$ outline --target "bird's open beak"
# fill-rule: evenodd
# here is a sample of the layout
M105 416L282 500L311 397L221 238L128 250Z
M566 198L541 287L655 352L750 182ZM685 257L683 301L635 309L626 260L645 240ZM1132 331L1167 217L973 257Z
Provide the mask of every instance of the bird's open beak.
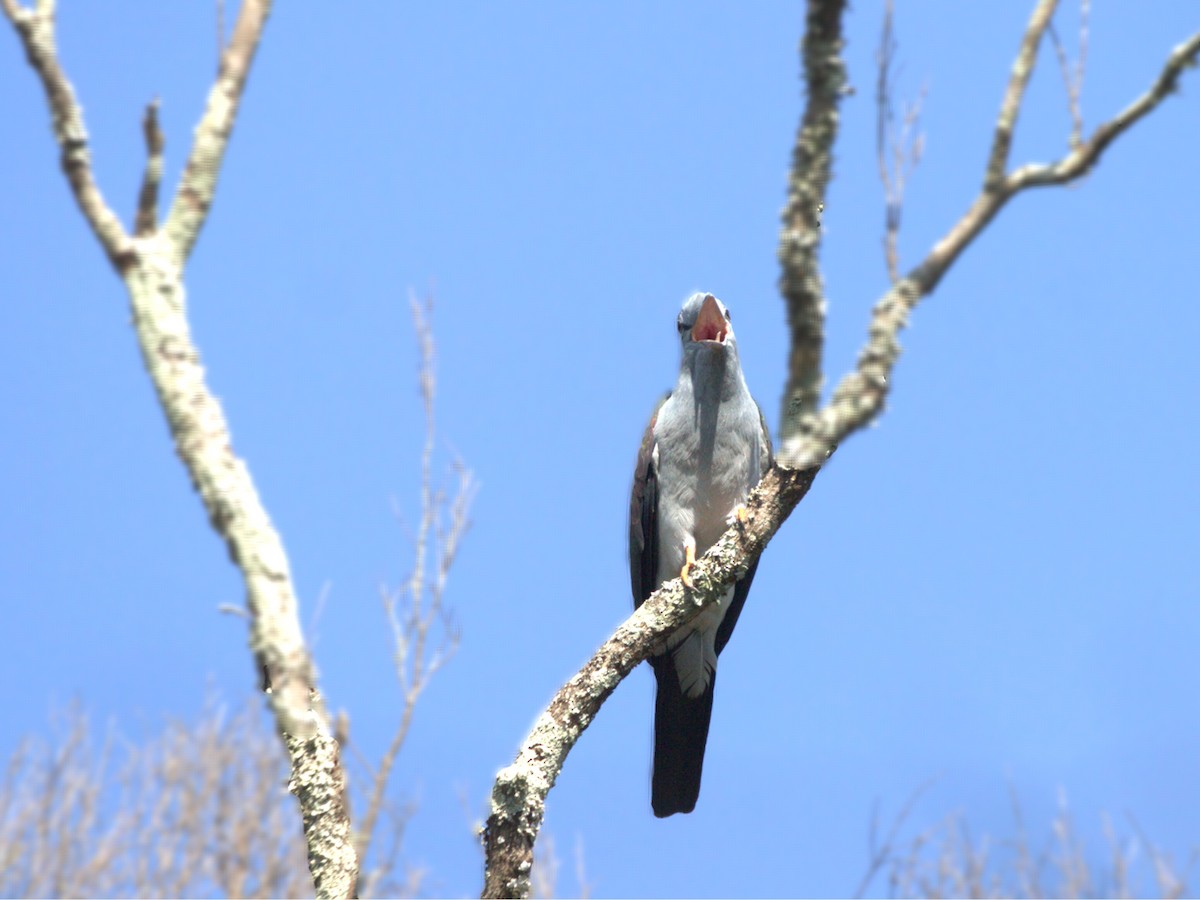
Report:
M696 322L691 333L692 340L697 342L706 341L724 342L729 332L729 324L723 315L715 298L710 294L705 298Z

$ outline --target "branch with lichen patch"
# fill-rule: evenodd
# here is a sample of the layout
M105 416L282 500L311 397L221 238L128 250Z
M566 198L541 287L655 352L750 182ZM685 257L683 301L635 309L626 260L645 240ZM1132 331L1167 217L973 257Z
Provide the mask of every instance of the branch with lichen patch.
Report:
M782 214L782 225L777 256L782 268L780 288L786 304L790 337L788 375L782 402L781 433L786 437L799 431L806 415L817 409L821 393L825 303L824 290L819 268L821 218L827 188L832 176L832 150L839 128L839 103L846 90L846 73L842 56L842 18L846 0L809 0L805 33L801 47L807 102L796 137L788 180L788 200Z
M571 749L619 683L670 634L713 604L758 559L764 548L809 489L819 470L815 467L800 471L777 467L770 469L747 502L747 523L730 528L690 571L694 587L689 589L677 578L663 584L627 619L584 666L555 695L522 744L514 763L498 773L493 789L490 812L484 836L486 859L484 897L528 897L533 848L544 814L544 803Z
M189 257L213 201L221 165L234 124L246 81L271 5L270 0L244 0L235 23L233 33L222 54L217 78L209 94L205 112L196 130L194 141L180 184L164 226L176 253L176 262L181 265Z
M890 376L900 353L898 335L920 299L933 291L948 269L1010 199L1027 188L1064 184L1087 174L1113 140L1150 112L1176 88L1183 69L1195 65L1200 52L1200 32L1174 49L1152 87L1055 164L1029 164L994 179L991 171L997 160L1006 161L1017 111L1011 103L1019 104L1032 67L1030 34L1042 35L1046 28L1046 0L1036 8L1027 31L1000 114L983 188L966 212L920 263L879 299L872 313L868 341L860 352L856 369L842 378L829 403L810 419L804 433L785 441L777 459L786 464L798 467L823 463L842 440L869 424L882 411L890 386Z
M73 89L58 61L55 31L55 3L51 0L39 0L33 9L24 8L15 0L3 0L3 11L15 28L26 52L28 61L41 81L52 116L53 133L60 149L60 163L79 208L113 265L122 273L131 260L131 242L120 221L105 201L93 175L88 135L80 108Z
M81 109L58 61L55 46L53 0L40 0L32 11L11 0L0 1L45 89L64 170L78 205L128 288L139 346L178 453L218 535L222 538L246 585L251 647L279 733L288 751L292 768L290 787L298 799L303 816L311 874L318 897L343 897L352 895L358 870L344 797L345 776L316 681L315 668L303 637L289 564L280 536L272 525L244 462L233 451L229 428L221 405L209 389L187 319L183 266L206 215L241 94L271 4L265 0L248 0L242 5L231 44L227 50L166 228L156 229L154 222L163 147L154 103L149 107L144 125L148 155L132 238L105 202L94 180Z

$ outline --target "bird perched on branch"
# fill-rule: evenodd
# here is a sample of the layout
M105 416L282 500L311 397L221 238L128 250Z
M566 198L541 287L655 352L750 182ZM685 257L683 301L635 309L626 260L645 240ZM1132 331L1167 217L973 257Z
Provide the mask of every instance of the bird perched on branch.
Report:
M772 462L772 446L766 423L744 380L729 311L712 294L695 293L685 301L676 321L683 354L676 385L656 410L644 434L635 469L630 512L630 570L635 609L663 583L679 576L690 586L689 572L695 560L711 547L744 509L743 504ZM720 600L673 633L649 660L656 675L655 736L651 807L657 817L693 811L697 800L714 693L717 657L728 642L748 593L757 566L753 566Z

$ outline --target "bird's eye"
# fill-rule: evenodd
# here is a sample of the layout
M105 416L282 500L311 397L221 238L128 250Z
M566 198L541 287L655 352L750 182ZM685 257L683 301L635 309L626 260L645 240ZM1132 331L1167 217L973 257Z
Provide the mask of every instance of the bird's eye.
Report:
M682 316L677 319L677 329L681 334L687 327Z
M724 314L726 319L726 320L731 322L732 317L729 309L726 309Z

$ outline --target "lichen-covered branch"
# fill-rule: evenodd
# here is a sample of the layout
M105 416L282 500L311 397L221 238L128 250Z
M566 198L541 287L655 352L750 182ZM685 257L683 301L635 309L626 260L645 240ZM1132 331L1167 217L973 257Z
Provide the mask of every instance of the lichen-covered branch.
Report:
M26 52L28 61L42 83L51 113L53 133L60 149L60 163L79 208L113 265L121 272L130 261L130 239L118 218L107 204L93 176L88 135L74 91L58 60L55 31L55 3L51 0L39 0L33 9L23 7L15 0L3 0L3 11L15 28Z
M819 264L822 214L826 192L832 176L832 150L838 131L840 102L846 87L845 65L842 59L842 18L846 0L809 0L801 51L807 99L793 151L777 256L782 268L780 288L786 304L790 341L787 379L782 400L781 433L784 437L800 433L806 416L817 410L822 384L822 360L824 333L825 299Z
M270 0L243 0L230 40L222 54L217 78L209 94L205 112L196 130L191 152L164 227L176 254L176 264L181 265L187 260L206 218L215 193L222 160L233 128L244 87L271 5Z
M352 895L358 870L344 798L345 776L303 635L288 560L280 537L272 525L244 462L233 451L229 428L222 407L208 387L186 315L183 267L208 209L242 89L270 7L268 0L247 0L243 4L166 227L156 230L153 223L163 146L152 104L145 125L149 156L136 218L136 234L131 237L106 205L93 178L81 112L55 54L53 1L41 0L32 12L12 0L2 0L4 12L13 23L45 88L68 181L84 214L129 290L138 343L178 453L214 527L244 578L251 626L251 650L292 767L291 789L300 802L309 852L309 864L318 897L343 897Z
M905 327L909 314L921 298L932 292L953 263L1011 198L1027 188L1067 183L1082 176L1094 166L1114 139L1151 111L1176 88L1180 74L1200 57L1200 32L1174 49L1152 87L1115 117L1099 126L1091 136L1055 164L1028 164L993 180L989 174L981 191L966 212L915 268L892 286L873 308L867 343L860 352L856 368L840 380L829 403L815 415L805 433L785 442L777 458L786 464L799 467L824 461L846 437L867 425L882 411L890 386L890 376L901 351L897 335ZM1007 145L1011 140L1011 126L1017 111L1010 108L1010 97L1021 97L1028 72L1014 65L1014 81L1018 80L1018 70L1025 71L1019 90L1011 85L1000 114L1001 123L1008 121L1008 127L997 127L988 165L1007 158ZM1035 29L1040 37L1047 24L1041 17L1045 2L1038 5L1025 38ZM1022 44L1019 60L1031 52L1026 39Z
M732 526L691 571L694 589L686 589L678 578L665 583L615 631L578 673L559 690L522 744L514 763L497 773L484 839L486 859L484 897L528 897L534 845L544 814L544 802L572 748L614 689L664 638L717 600L731 584L745 573L810 487L819 469L796 470L777 467L770 469L747 502L748 518L744 527Z
M827 406L804 417L798 429L792 415L804 405L795 380L797 359L813 359L793 347L785 399L783 445L776 463L749 499L750 518L746 528L731 528L692 571L695 589L686 589L678 579L665 583L620 627L574 677L560 689L521 746L516 761L496 776L485 837L486 865L483 897L524 897L529 895L534 843L544 815L544 803L571 749L620 681L647 656L652 647L714 600L753 562L806 493L820 467L843 438L868 424L882 409L889 387L889 377L899 355L898 334L918 300L932 291L952 264L1013 195L1028 187L1069 181L1089 170L1112 139L1154 108L1175 87L1182 70L1200 55L1200 34L1176 48L1153 87L1060 162L1047 166L1026 166L996 180L986 178L981 192L964 215L916 268L895 283L876 305L856 369L841 380ZM1015 117L1032 67L1037 41L1045 30L1048 3L1042 0L1029 25L1000 116L988 165L1006 165ZM810 3L810 30L813 10L841 5ZM801 273L819 288L814 269ZM836 128L836 110L830 110L829 127ZM820 296L810 292L803 294L802 303Z

